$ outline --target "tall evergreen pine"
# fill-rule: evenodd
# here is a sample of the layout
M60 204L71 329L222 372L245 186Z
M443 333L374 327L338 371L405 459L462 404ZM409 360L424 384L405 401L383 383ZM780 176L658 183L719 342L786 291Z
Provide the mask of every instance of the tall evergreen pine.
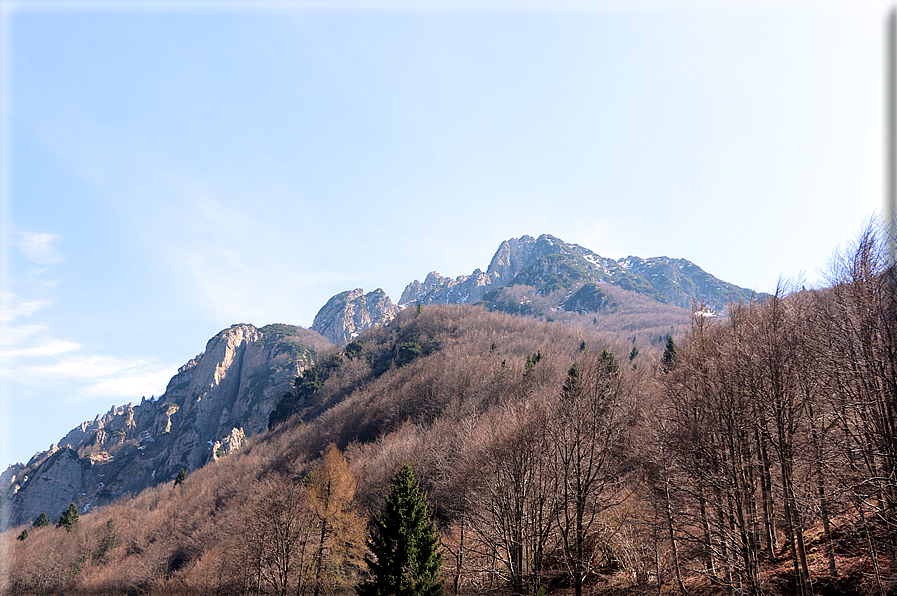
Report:
M359 596L442 596L444 588L444 581L439 577L442 563L441 542L436 534L431 510L410 466L406 463L393 479L391 492L386 498L383 510L372 520L374 531L368 545L375 558L366 557L366 562L373 577L371 581L358 584L356 590Z
M665 372L669 370L675 363L678 359L678 354L677 347L671 335L667 335L667 339L664 352L661 359L662 369Z
M72 502L67 509L63 511L57 523L56 527L62 527L71 532L79 523L79 516L77 506Z

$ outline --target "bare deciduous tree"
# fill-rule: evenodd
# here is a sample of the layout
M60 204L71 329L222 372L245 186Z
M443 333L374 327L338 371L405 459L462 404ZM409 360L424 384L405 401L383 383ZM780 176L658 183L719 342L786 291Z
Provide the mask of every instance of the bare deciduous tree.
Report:
M581 596L584 579L593 571L593 553L588 549L602 512L621 501L626 488L623 478L626 459L625 448L628 434L632 424L631 407L627 400L625 380L612 354L606 351L600 356L589 354L571 367L563 387L549 436L556 475L554 481L558 511L558 527L564 555L576 596Z

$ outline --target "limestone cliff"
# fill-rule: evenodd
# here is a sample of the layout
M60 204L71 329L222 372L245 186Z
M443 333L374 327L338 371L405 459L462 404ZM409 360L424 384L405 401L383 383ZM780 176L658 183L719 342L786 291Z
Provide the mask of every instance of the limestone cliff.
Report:
M498 285L507 285L511 283L516 275L531 262L536 240L531 236L525 235L519 238L513 238L502 242L492 259L486 272L496 274L498 278Z
M482 301L490 289L511 284L518 273L532 262L537 242L533 237L525 235L520 238L513 238L502 242L494 255L486 272L477 269L469 275L463 275L453 279L441 275L434 271L430 272L423 282L415 280L406 286L399 301L400 308L417 303L426 304L434 304L448 303L453 304L476 303Z
M271 325L259 329L251 325L239 324L224 330L207 342L205 351L179 369L160 398L111 408L106 414L77 426L48 451L37 453L26 465L13 465L0 476L0 497L10 503L10 516L7 525L32 522L42 511L54 519L73 501L82 511L174 477L181 468L192 470L239 449L246 437L266 430L270 412L298 374L313 362L316 352L330 345L314 331L288 325Z
M312 328L334 344L345 344L365 329L378 324L385 324L392 320L398 312L398 308L380 288L365 295L361 287L353 290L343 292L332 297L320 310L315 317Z
M399 303L403 307L414 303L429 304L471 304L481 301L488 290L499 282L499 276L494 273L485 273L478 269L470 275L458 277L454 279L443 277L434 271L427 275L423 284L416 280L407 286L403 293Z

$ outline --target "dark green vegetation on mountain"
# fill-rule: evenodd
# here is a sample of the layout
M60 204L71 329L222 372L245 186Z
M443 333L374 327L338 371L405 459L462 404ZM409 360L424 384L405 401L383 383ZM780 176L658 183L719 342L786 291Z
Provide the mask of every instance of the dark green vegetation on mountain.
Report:
M581 300L615 305L589 313L546 310L542 318L513 316L474 305L423 303L400 311L387 325L372 326L344 347L323 348L279 390L260 431L227 454L192 470L179 486L169 481L83 513L71 531L52 526L28 527L37 514L2 534L13 563L5 592L68 594L352 594L357 583L374 581L364 557L379 561L377 546L365 548L365 523L408 486L398 474L407 463L426 496L426 510L432 511L441 548L441 584L447 592L525 594L886 594L897 584L897 310L895 270L886 266L882 241L870 232L838 263L829 288L788 293L731 305L725 318L695 308L687 331L662 319L683 311L601 281L584 282ZM532 295L525 285L503 286L509 301L530 302L535 314L555 292L551 281ZM238 342L231 339L218 362L238 362ZM78 451L60 448L56 466L78 461ZM218 339L254 331L237 325ZM52 521L66 508L46 512Z

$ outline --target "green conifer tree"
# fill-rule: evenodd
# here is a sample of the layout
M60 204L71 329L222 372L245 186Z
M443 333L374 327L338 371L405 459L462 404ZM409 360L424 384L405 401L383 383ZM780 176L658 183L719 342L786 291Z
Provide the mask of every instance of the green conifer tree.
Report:
M667 339L664 352L662 356L662 370L666 371L670 369L678 358L677 347L671 335L667 335Z
M187 477L187 471L183 468L181 468L174 482L174 486L183 485Z
M49 525L50 521L46 513L42 512L35 520L32 526L36 528L41 527L45 527Z
M56 527L63 527L70 532L79 524L79 516L77 507L73 501L61 515L57 523Z
M99 557L104 557L116 546L116 528L114 520L111 518L107 520L103 538L100 544Z
M618 377L620 373L620 368L616 361L615 357L612 352L604 349L601 357L605 372L609 374L612 377Z
M393 479L391 492L386 498L383 510L372 521L375 531L367 544L375 557L367 557L366 562L373 577L371 581L358 584L356 590L359 596L442 596L445 582L439 577L442 563L441 542L436 534L431 510L410 466L406 463Z

